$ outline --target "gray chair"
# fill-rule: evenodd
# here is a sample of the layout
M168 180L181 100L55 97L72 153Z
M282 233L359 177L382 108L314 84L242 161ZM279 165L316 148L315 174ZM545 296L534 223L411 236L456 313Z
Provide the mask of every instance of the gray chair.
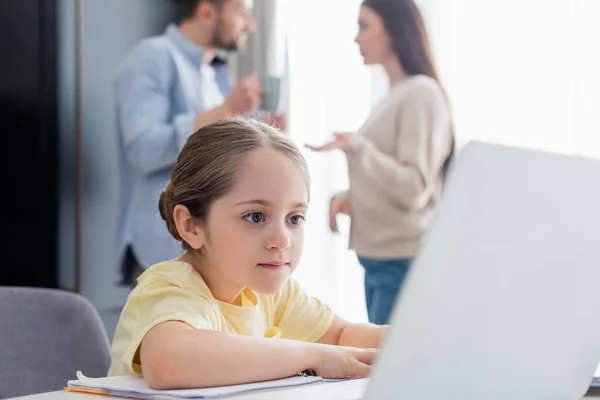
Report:
M79 370L91 377L106 376L110 362L108 336L96 310L87 299L79 295L64 291L45 289L6 287L0 287L0 398L5 398L32 394L63 389L69 379L75 379L75 373Z

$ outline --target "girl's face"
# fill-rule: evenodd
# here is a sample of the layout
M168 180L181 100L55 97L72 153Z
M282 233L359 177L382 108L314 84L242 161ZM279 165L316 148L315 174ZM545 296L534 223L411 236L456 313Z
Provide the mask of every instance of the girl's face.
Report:
M354 40L358 45L362 56L366 65L381 64L394 55L391 39L380 16L370 8L366 6L361 6L358 20L359 32Z
M304 220L308 206L309 191L307 177L297 164L279 151L266 148L250 152L236 179L236 183L230 192L213 203L203 230L205 239L201 251L202 275L216 298L225 301L233 302L245 287L264 294L274 294L281 289L300 261L304 238Z

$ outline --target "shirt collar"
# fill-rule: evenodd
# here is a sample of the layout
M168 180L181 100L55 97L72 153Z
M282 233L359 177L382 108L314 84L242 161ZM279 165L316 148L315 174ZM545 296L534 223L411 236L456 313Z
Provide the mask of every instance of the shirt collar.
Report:
M188 58L193 62L195 66L199 68L204 61L204 52L202 48L191 41L182 33L178 26L174 24L170 24L167 28L165 34L168 39ZM227 59L223 54L218 53L210 64L214 67L226 65Z

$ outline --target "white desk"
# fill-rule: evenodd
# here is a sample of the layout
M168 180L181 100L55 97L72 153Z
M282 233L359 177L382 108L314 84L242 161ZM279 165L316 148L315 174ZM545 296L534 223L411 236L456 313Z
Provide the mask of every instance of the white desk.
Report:
M368 383L368 379L361 379L335 383L316 384L293 388L276 390L266 392L254 393L225 398L227 399L244 400L308 400L360 400L365 392ZM101 396L74 393L63 391L58 391L17 398L20 400L103 400ZM586 397L582 400L595 400L599 397ZM113 399L117 400L117 398L103 397L106 399Z
M230 400L279 400L283 399L288 400L360 400L365 391L369 379L360 379L341 382L312 384L293 388L281 389L260 392L223 398ZM84 394L63 391L52 392L15 398L19 400L90 400L115 399L119 398Z

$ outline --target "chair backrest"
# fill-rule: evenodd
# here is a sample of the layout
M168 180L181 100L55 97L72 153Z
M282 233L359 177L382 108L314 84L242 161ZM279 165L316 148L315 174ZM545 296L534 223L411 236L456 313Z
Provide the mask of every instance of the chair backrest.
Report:
M69 379L74 379L76 371L80 370L86 375L95 377L106 376L110 364L109 343L106 331L96 310L88 300L79 295L59 290L9 287L0 288L0 398L12 397L63 389Z

